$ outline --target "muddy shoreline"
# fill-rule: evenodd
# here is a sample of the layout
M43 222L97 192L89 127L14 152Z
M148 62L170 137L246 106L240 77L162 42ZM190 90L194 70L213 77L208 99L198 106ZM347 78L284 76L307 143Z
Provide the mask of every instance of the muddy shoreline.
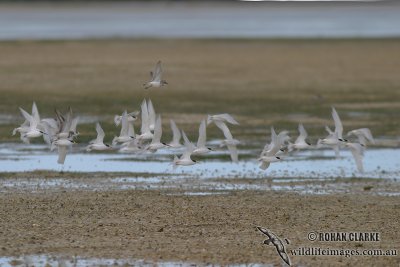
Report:
M74 256L146 259L156 261L175 261L194 262L202 264L265 263L281 264L274 248L262 245L263 237L254 227L258 225L270 228L278 235L291 239L291 247L315 246L351 249L362 248L372 248L393 249L398 248L399 232L393 230L398 228L399 197L376 196L368 194L306 195L287 193L252 191L237 191L222 195L186 196L178 194L180 190L134 190L99 192L77 191L65 191L45 192L38 194L12 192L0 194L0 215L1 219L0 254L4 256L14 256L36 254L45 254ZM399 257L308 257L292 256L293 265L315 266L319 265L354 266L377 265L394 266L399 263ZM311 231L336 231L340 232L363 231L376 231L381 233L382 241L377 244L369 242L334 243L309 242L306 234Z

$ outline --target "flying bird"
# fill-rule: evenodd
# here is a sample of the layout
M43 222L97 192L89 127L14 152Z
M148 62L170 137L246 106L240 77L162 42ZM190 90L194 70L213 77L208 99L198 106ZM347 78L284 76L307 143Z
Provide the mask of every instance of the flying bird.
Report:
M178 166L188 166L196 164L197 162L196 160L192 160L191 157L192 152L194 151L195 147L189 140L186 135L184 131L182 131L182 135L184 140L185 149L181 157L179 159L175 154L174 158L173 163L174 170Z
M121 124L121 128L120 135L115 137L114 138L112 141L112 145L114 146L118 143L123 143L128 142L135 138L134 136L130 135L129 130L129 124L132 124L133 126L132 122L129 123L128 120L127 111L123 111L125 112L122 114Z
M290 138L287 131L283 131L281 132L277 135L274 129L274 127L271 127L271 141L270 143L265 145L263 151L262 151L258 160L261 163L259 167L264 170L266 170L270 165L270 163L277 162L283 159L279 156L284 153L284 149L283 147L284 145Z
M306 149L310 147L311 145L310 143L306 141L308 134L303 125L303 124L300 123L298 127L299 135L293 144L289 143L288 148L289 152L293 151L294 149L299 150Z
M348 136L355 136L358 138L358 142L364 146L368 145L367 144L367 141L371 143L371 144L375 144L375 141L369 128L359 128L361 129L356 129L348 132L347 135Z
M96 126L97 138L91 141L90 142L88 146L86 147L86 151L89 152L93 150L100 151L109 150L113 148L109 145L104 143L104 139L105 135L104 131L101 126L97 121Z
M165 144L167 143L161 142L162 132L162 124L161 117L159 114L156 119L154 132L153 137L151 143L145 148L148 150L149 150L154 153L155 152L159 149L163 148L169 145Z
M168 145L170 147L174 148L178 148L182 146L182 144L180 142L181 137L181 133L176 124L174 120L171 119L170 121L170 125L172 132L173 135L172 140Z
M148 107L146 99L144 99L141 105L141 134L136 136L137 139L140 140L149 140L153 138L153 134L150 129L150 123L149 116Z
M161 87L168 84L167 81L162 79L162 74L161 61L158 61L153 72L150 72L150 74L151 80L148 82L143 84L144 88L147 89L153 87Z
M284 262L290 266L291 266L291 262L289 257L286 251L286 248L284 244L280 238L275 234L271 231L265 228L259 227L256 228L262 233L268 237L268 239L263 242L264 244L269 245L271 244L275 246L276 249L278 254ZM286 238L285 241L288 245L289 243L289 242Z
M212 149L208 147L206 147L206 121L204 120L202 120L199 127L199 135L196 147L193 152L192 154L195 155L201 155L209 153Z
M136 121L138 116L140 112L139 111L135 111L133 112L127 113L128 121L128 122L132 122ZM116 126L119 126L122 120L122 115L115 115L114 118L114 122Z

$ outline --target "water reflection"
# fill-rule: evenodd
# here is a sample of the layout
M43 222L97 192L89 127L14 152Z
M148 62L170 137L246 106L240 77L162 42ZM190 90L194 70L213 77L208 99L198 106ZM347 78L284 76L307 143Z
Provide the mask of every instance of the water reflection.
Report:
M364 159L365 173L361 174L357 172L353 158L349 151L341 151L341 157L337 159L333 157L333 151L329 150L307 151L301 152L287 158L280 162L272 164L266 171L259 170L256 158L258 151L239 151L243 154L250 155L255 159L241 161L237 164L222 160L229 157L215 158L211 161L206 158L201 159L199 164L189 167L181 167L173 170L171 163L173 156L169 151L164 151L160 154L153 155L108 153L104 154L86 153L77 152L69 154L63 167L56 163L56 154L48 152L45 146L38 145L2 144L0 148L0 171L5 172L22 172L38 170L80 172L119 172L146 173L170 175L181 175L193 178L213 178L217 177L232 178L246 177L251 178L279 177L294 178L300 177L311 178L361 177L395 179L400 178L400 163L399 159L400 149L368 149ZM218 152L220 156L226 152Z

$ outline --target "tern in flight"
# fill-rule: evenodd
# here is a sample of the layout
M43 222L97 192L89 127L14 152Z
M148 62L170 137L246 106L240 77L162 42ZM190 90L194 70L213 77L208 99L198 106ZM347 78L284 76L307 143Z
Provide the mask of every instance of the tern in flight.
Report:
M127 112L128 122L132 122L136 121L139 114L139 111L136 111L128 113ZM115 115L114 118L114 122L116 126L119 126L122 120L122 115Z
M148 107L146 99L144 99L141 105L141 134L136 136L137 139L140 140L149 140L153 138L153 134L150 129L150 123L149 116Z
M181 133L176 124L174 120L171 119L170 122L170 126L173 134L172 141L167 145L173 148L178 148L182 146L182 144L180 142L181 137Z
M298 127L299 135L293 144L289 143L288 148L289 152L295 150L293 149L299 150L306 149L310 148L311 144L308 142L306 140L308 136L308 134L305 129L303 125L303 124L300 123Z
M361 173L365 172L364 171L363 164L363 159L365 147L364 145L359 143L354 143L348 142L344 145L349 148L355 161L357 168L357 170Z
M188 166L193 165L197 163L197 161L191 159L191 155L195 148L195 147L189 140L186 135L184 131L182 131L182 135L184 140L185 149L181 157L179 159L175 154L174 158L173 163L174 170L177 166Z
M30 122L29 123L29 128L23 128L19 130L15 130L18 131L22 134L23 139L30 139L34 138L39 137L46 133L41 130L40 125L40 117L35 103L33 103L32 112L32 114L30 114L23 109L19 108L26 121Z
M371 144L375 144L375 141L369 128L360 128L360 129L356 129L348 132L347 135L348 136L355 136L358 138L358 142L364 146L368 145L367 144L367 141L371 143Z
M143 85L145 89L147 89L153 87L161 87L168 84L167 81L163 80L162 78L162 74L161 61L158 61L153 72L150 72L150 74L151 80Z
M285 245L279 237L271 231L265 228L259 227L256 228L262 233L268 237L268 239L263 242L264 244L269 245L271 244L275 246L276 249L278 254L281 258L287 265L291 266L291 262L289 257L286 251L286 249ZM286 244L289 244L289 240L285 239Z
M96 127L97 137L96 139L92 140L86 148L86 151L89 152L93 150L100 151L109 150L113 148L109 145L104 143L104 139L105 135L104 131L101 126L100 123L96 123Z
M271 127L271 141L270 143L265 145L263 150L260 156L257 160L261 162L260 167L261 169L266 170L270 165L270 163L277 162L281 160L282 159L279 155L284 153L284 151L283 147L285 143L285 142L289 140L288 132L287 131L283 131L281 132L277 135L274 129L274 127Z
M153 137L151 143L145 148L148 150L149 150L154 153L155 152L159 149L163 148L167 146L169 146L165 143L161 142L162 132L162 124L161 117L159 114L156 119L154 132Z
M199 135L196 147L193 152L192 154L195 155L201 155L209 153L212 149L208 147L206 147L206 121L204 120L202 120L199 127Z
M241 142L235 139L234 139L226 123L230 123L231 124L236 125L240 124L229 114L225 113L224 114L212 115L208 115L207 122L207 124L214 123L223 133L225 137L225 139L221 142L221 146L227 146L228 149L230 154L231 160L236 163L238 162L238 155L237 146Z
M114 146L118 143L123 143L128 142L135 138L134 136L130 135L129 130L129 124L132 124L132 122L130 123L128 122L128 118L127 113L125 110L123 114L122 113L121 128L120 134L118 137L114 137L114 138L112 141L112 145Z

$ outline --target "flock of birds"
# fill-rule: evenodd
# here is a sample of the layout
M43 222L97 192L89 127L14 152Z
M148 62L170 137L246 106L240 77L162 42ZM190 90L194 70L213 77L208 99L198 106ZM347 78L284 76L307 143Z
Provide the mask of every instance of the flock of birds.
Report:
M160 149L183 149L181 157L175 155L172 163L174 167L181 166L189 166L198 163L190 156L207 154L215 150L207 146L206 135L207 125L214 124L222 131L224 138L219 142L219 147L227 147L232 161L238 163L238 154L237 145L241 143L232 136L228 125L240 125L229 113L209 115L200 122L198 139L196 144L191 142L183 130L179 130L174 120L170 119L170 125L173 137L170 143L162 142L162 122L161 115L156 113L152 101L144 99L141 105L141 110L128 113L126 110L120 115L115 115L114 120L115 125L121 127L119 136L114 137L111 145L104 143L105 134L100 124L96 123L97 138L89 142L86 148L86 152L95 151L117 150L121 152L142 153L147 151L153 153ZM277 134L271 126L271 141L265 145L258 159L261 169L265 170L273 163L283 160L286 155L294 151L316 148L327 147L334 148L337 157L341 148L349 148L355 160L358 171L363 172L363 157L365 149L368 143L375 143L369 128L356 129L348 132L347 136L354 136L357 140L353 141L343 138L343 127L338 113L332 107L332 115L335 126L334 132L326 125L327 137L319 139L316 145L311 145L307 140L308 135L302 123L298 126L299 135L294 143L290 143L289 131L282 131ZM58 149L58 163L63 165L68 151L79 134L77 128L80 117L74 116L71 107L65 115L56 109L54 118L47 118L41 119L37 106L34 101L31 114L24 109L19 108L25 120L23 124L13 130L13 135L19 133L22 141L29 144L31 139L41 137L49 146L51 150ZM162 87L168 83L162 79L161 61L156 64L155 71L151 73L151 80L143 85L145 89L153 87ZM139 117L139 113L141 118L141 126L140 133L135 133L134 123Z

